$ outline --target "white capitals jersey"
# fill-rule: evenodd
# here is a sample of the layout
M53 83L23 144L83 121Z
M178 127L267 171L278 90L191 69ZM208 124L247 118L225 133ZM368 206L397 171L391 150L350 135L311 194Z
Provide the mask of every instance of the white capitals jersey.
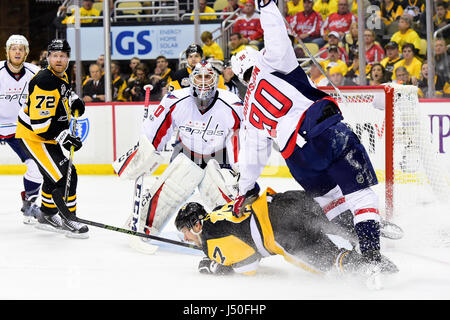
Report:
M185 88L170 92L162 99L159 105L150 107L148 114L148 118L143 122L143 131L156 150L162 150L170 139L175 129L178 130L179 136L178 138L183 147L200 156L208 156L219 151L226 149L230 164L234 166L238 159L239 146L238 135L238 131L241 126L242 116L242 101L238 96L226 90L221 89L217 89L216 97L212 107L202 114L199 110L191 93L190 88Z
M28 96L28 85L31 79L40 69L39 67L29 63L25 63L20 73L15 75L8 67L6 61L0 61L0 136L12 136L16 131L17 120L19 111L26 103Z
M239 166L241 174L239 186L239 194L244 194L253 187L269 158L272 147L272 141L276 142L284 158L288 157L292 151L297 141L297 132L306 111L313 103L323 98L326 94L316 88L313 82L300 67L287 32L285 23L279 10L273 1L261 9L261 24L264 31L264 40L265 48L261 50L256 61L244 100L244 129L240 132L241 147L239 157Z

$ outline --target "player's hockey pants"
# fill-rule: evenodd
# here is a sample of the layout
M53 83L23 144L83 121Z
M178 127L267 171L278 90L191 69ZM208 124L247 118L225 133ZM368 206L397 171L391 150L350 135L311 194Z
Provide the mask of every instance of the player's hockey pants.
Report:
M58 144L41 143L29 140L21 139L21 143L22 147L31 158L35 160L43 177L42 192L41 190L42 200L41 210L44 214L55 215L58 211L52 196L55 189L59 189L60 194L64 195L67 178L68 165L69 161ZM76 208L76 198L77 176L75 167L72 164L71 178L67 202L67 206L71 212L75 214Z

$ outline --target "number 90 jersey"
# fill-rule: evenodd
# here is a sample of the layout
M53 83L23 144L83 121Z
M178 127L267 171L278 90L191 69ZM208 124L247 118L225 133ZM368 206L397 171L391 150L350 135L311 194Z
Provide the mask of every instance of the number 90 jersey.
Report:
M30 81L29 88L28 99L26 104L19 112L18 122L16 134L16 138L20 138L43 143L57 144L55 139L61 131L69 128L71 118L70 113L70 108L68 104L68 99L71 92L71 88L66 73L62 79L54 74L52 70L47 68L38 72L34 78Z
M192 95L190 87L169 92L162 100L159 105L149 107L147 119L143 122L143 132L157 150L162 150L172 136L174 131L178 130L178 142L182 145L183 151L189 153L193 156L205 159L218 153L225 149L228 157L229 164L236 164L238 155L238 131L241 125L242 117L242 101L238 96L227 90L218 89L211 105L204 113L200 112Z

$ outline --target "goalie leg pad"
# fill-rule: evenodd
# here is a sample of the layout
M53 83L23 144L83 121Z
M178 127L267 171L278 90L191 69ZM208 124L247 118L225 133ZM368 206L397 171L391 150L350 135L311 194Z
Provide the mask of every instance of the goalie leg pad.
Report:
M118 174L120 178L134 180L143 174L150 174L154 172L163 161L163 157L157 152L145 135L141 135L137 144L123 155L113 162L114 171Z
M163 173L144 195L142 201L142 210L139 223L139 231L154 235L158 235L170 218L175 214L177 209L191 196L195 189L203 179L204 173L202 169L189 159L185 155L181 153L175 159L166 169Z
M210 159L205 169L205 175L199 186L199 190L202 200L207 208L211 210L220 205L224 205L233 200L234 200L238 192L238 175L233 173L230 169L221 169L219 163L214 159Z

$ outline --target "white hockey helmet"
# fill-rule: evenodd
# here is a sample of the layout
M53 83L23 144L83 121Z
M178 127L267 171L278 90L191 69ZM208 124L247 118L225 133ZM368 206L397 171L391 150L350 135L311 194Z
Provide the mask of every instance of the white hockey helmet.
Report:
M219 75L209 62L203 60L196 64L189 77L190 84L193 92L192 92L195 99L197 103L197 106L201 112L206 109L209 105L211 101L214 97L217 90L219 79Z
M231 65L233 73L238 76L238 77L246 86L248 83L250 75L248 73L245 78L244 76L248 70L253 68L256 64L257 60L257 56L260 54L259 51L249 46L248 46L231 57Z
M27 56L29 53L29 44L26 38L22 35L11 35L6 42L6 50L8 61L9 59L8 54L9 50L12 45L24 45L26 53Z

